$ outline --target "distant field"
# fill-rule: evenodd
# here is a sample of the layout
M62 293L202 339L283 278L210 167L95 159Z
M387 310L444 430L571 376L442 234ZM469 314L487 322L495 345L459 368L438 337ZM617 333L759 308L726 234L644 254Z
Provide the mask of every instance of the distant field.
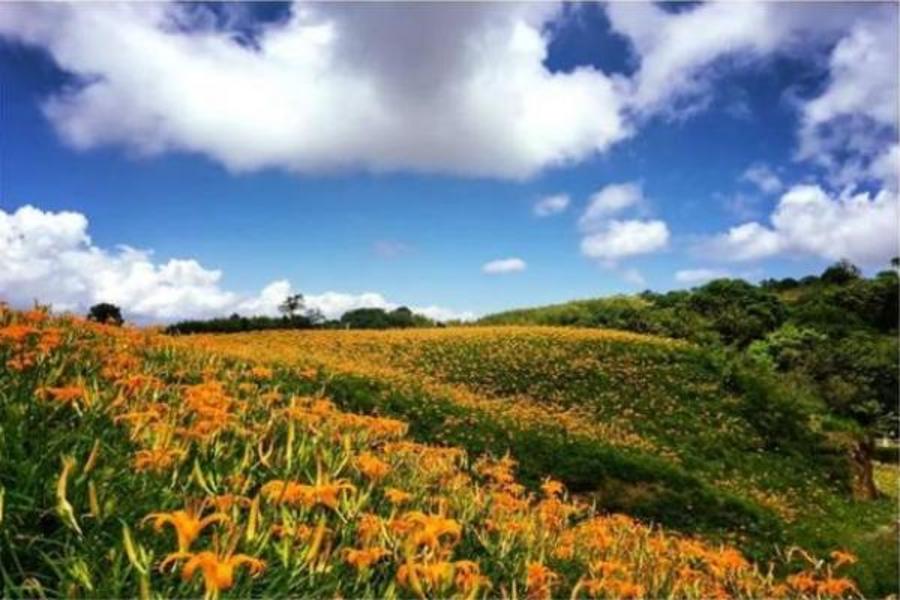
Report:
M817 430L815 407L793 407L790 415L777 412L785 408L767 405L766 391L735 384L714 357L690 344L657 337L613 331L524 326L433 329L429 330L276 332L201 336L180 339L177 343L235 357L288 366L304 374L318 373L324 389L344 408L400 417L410 422L410 434L421 441L455 444L472 452L513 453L525 481L535 483L548 474L561 478L571 489L609 509L735 542L760 557L770 556L774 547L797 543L823 550L837 546L848 547L865 557L859 574L872 587L893 577L890 534L884 535L895 509L889 500L854 502L849 497L847 454L851 435Z

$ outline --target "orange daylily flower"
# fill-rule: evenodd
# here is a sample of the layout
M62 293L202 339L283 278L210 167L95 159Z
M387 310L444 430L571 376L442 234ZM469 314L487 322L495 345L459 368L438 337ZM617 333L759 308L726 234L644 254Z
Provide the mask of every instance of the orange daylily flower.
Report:
M425 596L422 592L423 585L434 592L451 583L454 573L454 568L452 563L444 561L439 561L434 563L418 563L408 562L400 566L396 575L396 580L400 586L414 590L419 596Z
M386 488L384 494L385 497L391 504L396 505L402 504L410 501L413 496L409 493L396 488Z
M454 582L458 589L466 594L474 594L479 589L483 587L490 587L490 580L481 574L480 567L476 562L468 560L461 560L454 563L455 574L454 578Z
M312 507L319 503L332 509L337 509L340 494L345 491L354 492L357 488L345 480L341 479L333 482L310 485L278 480L273 480L262 486L260 492L269 502L295 504L307 507Z
M160 472L172 466L178 458L184 454L183 450L161 447L139 450L135 453L134 462L134 467L137 472L147 471Z
M144 518L144 522L152 521L156 531L161 531L165 524L171 524L176 534L179 552L183 553L188 551L191 545L205 528L214 523L221 523L230 521L228 516L223 513L216 512L204 517L200 517L200 510L193 506L185 510L151 513Z
M357 457L355 462L356 466L364 476L373 481L381 479L387 475L390 470L390 465L377 457L373 453L366 452Z
M541 489L547 497L554 497L558 496L562 494L564 488L562 483L558 481L554 480L550 478L546 478L541 486Z
M819 583L817 587L817 593L822 596L831 597L844 597L849 591L858 592L856 585L851 580L844 578L830 578Z
M85 389L80 386L68 386L64 387L57 387L41 388L36 391L36 395L43 398L48 398L61 404L77 407L80 400L84 400L86 397Z
M830 555L834 562L834 567L837 568L842 566L855 564L858 560L856 556L849 552L838 550L834 550Z
M378 536L382 529L382 520L378 515L371 513L365 513L360 516L357 528L357 535L361 544L368 545L372 543Z
M543 599L552 597L552 589L560 577L554 572L543 564L535 562L529 562L526 567L526 588L529 598L538 599Z
M391 524L395 530L408 531L408 541L413 548L424 546L433 549L439 548L442 541L448 541L452 545L458 542L461 537L461 526L455 520L436 515L430 515L417 511L407 513Z
M182 578L186 581L190 581L199 569L203 576L205 590L207 598L215 598L221 590L232 588L234 581L234 570L245 564L253 577L263 572L267 564L263 561L245 554L230 554L222 555L209 551L203 551L198 553L179 552L168 555L159 566L163 570L167 565L181 559L188 559L182 568Z
M380 547L370 547L361 549L345 548L343 551L344 560L349 564L360 570L368 569L382 558L390 554L390 552L384 548Z
M273 374L273 369L265 367L260 366L256 366L250 369L250 374L253 379L262 380L267 380L272 378Z

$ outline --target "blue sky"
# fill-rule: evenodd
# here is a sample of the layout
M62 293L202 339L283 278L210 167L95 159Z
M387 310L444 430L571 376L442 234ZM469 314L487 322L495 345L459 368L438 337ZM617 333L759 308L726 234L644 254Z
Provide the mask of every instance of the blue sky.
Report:
M713 276L774 277L809 274L844 256L874 272L897 253L897 4L707 5L544 5L521 8L501 5L344 5L334 10L316 5L108 5L0 6L0 294L16 305L37 299L76 311L102 299L121 303L132 319L151 321L239 312L272 312L286 291L301 291L331 316L353 306L406 304L445 318L583 297L695 285ZM539 217L534 205L555 194L570 199L563 210Z

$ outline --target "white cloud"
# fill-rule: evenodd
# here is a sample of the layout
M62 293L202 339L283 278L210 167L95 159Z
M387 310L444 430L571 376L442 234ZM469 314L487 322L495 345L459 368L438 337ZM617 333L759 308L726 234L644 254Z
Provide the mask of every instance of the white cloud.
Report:
M769 2L709 2L674 12L652 3L613 2L606 5L612 28L630 41L640 67L623 88L627 109L639 122L658 114L681 119L705 108L716 96L715 82L723 74L745 64L766 60L777 54L808 58L827 46L833 46L828 66L830 78L824 90L815 97L795 102L800 116L796 158L826 168L831 182L839 187L874 181L897 190L896 170L884 166L898 163L887 147L896 142L898 127L898 94L900 73L896 3L832 3L827 6L813 3ZM776 181L769 178L763 191L776 193Z
M900 182L897 181L900 176L900 143L891 146L875 158L872 162L870 172L873 178L882 182L887 189L892 190L896 193L900 188Z
M457 311L437 306L427 306L425 307L413 307L412 310L429 318L436 321L444 322L453 320L468 321L474 320L476 316L472 311Z
M482 272L486 274L504 274L524 271L527 267L526 262L522 259L513 257L513 258L498 259L487 262L482 267Z
M233 313L274 315L284 298L295 291L287 279L272 282L255 295L241 294L224 289L221 284L222 272L205 268L194 259L172 259L161 263L153 261L151 252L122 245L111 251L94 245L88 233L88 220L84 215L74 212L46 212L31 206L24 206L11 213L0 210L0 297L16 306L29 306L34 300L53 304L55 309L83 312L91 305L100 302L111 302L122 307L128 318L146 322L222 316ZM346 310L363 307L395 308L400 305L388 301L378 293L353 294L328 292L306 296L307 307L320 309L328 318L338 317ZM467 314L431 306L422 309L433 315L453 315L464 318Z
M54 94L43 104L44 111L64 140L79 149L118 144L140 154L180 151L204 154L238 172L275 167L298 172L320 172L341 169L381 171L402 170L516 178L528 177L549 166L568 164L604 150L630 133L621 113L620 82L589 66L566 72L551 72L544 66L548 43L542 27L556 15L559 4L439 4L305 3L293 5L288 19L260 25L252 45L202 14L209 9L180 3L49 4L6 4L0 7L0 35L46 49L60 67L78 78L78 83Z
M690 269L680 270L675 273L675 280L680 283L689 284L697 284L716 279L730 277L730 273L726 270L721 269L701 268L696 269Z
M896 7L877 3L822 6L799 3L712 2L672 12L651 3L613 2L606 5L612 28L630 41L641 66L631 79L583 66L568 72L550 72L544 65L551 39L546 26L560 15L560 3L477 3L447 4L297 3L282 21L255 24L252 44L234 30L241 18L214 19L206 7L181 3L6 3L0 7L0 36L43 48L78 82L46 99L43 110L66 141L79 149L118 144L140 154L180 151L204 154L235 171L281 168L301 173L346 169L380 171L405 170L519 178L586 158L629 136L642 119L654 114L685 115L708 104L717 75L726 67L839 40L830 60L831 83L820 96L802 105L801 159L825 162L835 148L863 143L871 130L859 118L896 127L897 85ZM868 149L852 171L866 170L875 157ZM857 124L839 126L850 133L828 134L840 118Z
M641 184L631 182L608 185L592 195L586 208L579 220L579 227L583 233L581 244L581 253L588 257L599 260L608 267L614 267L620 259L654 252L666 247L669 239L669 230L665 221L635 219L623 220L610 218L624 211L645 204ZM623 278L635 285L643 285L643 279L637 271L632 269L624 271Z
M669 239L669 231L665 222L658 220L614 220L606 222L599 230L584 237L581 242L581 251L586 256L600 260L609 265L613 265L620 259L654 252L666 247Z
M612 2L607 5L607 12L613 29L629 40L639 62L639 69L629 82L628 105L643 115L660 113L676 116L689 114L711 101L715 79L724 71L723 67L767 58L777 52L792 53L799 47L810 48L822 43L837 40L854 23L862 19L890 18L891 11L882 7L853 4L824 7L802 3L742 2L709 2L675 11L647 2Z
M845 258L862 265L883 265L898 252L898 196L886 189L876 193L846 193L833 197L817 185L798 185L787 191L781 198L770 219L771 225L749 222L733 228L702 245L704 253L714 257L740 261L761 259L783 254L810 255L834 260Z
M357 294L334 292L327 292L320 294L304 294L304 304L306 308L319 310L326 318L333 319L339 318L343 313L360 308L380 308L386 310L394 310L402 305L389 301L381 294L373 292L365 292ZM258 296L242 301L236 309L240 312L248 314L277 315L279 306L287 296L297 292L287 280L278 280L265 287ZM437 321L458 320L471 320L475 317L474 313L467 311L457 311L444 307L432 305L423 307L409 306L412 311Z
M879 161L890 160L890 145L897 140L900 75L897 20L897 9L895 5L874 17L856 22L850 31L834 48L830 56L828 85L822 93L800 105L801 119L797 157L824 166L837 184L847 185L867 178L896 186L896 171L886 171ZM882 154L887 146L889 154Z
M539 217L545 217L561 213L566 210L570 203L570 197L566 194L557 194L543 198L534 204L533 210L534 214Z
M740 52L763 52L771 49L775 41L775 33L769 25L770 7L764 3L706 3L695 8L672 13L650 3L612 2L606 6L613 29L625 35L630 41L640 60L640 67L631 82L630 104L637 110L644 113L663 112L674 113L685 107L679 100L695 101L709 92L710 78L706 68L717 59Z
M803 119L798 157L836 169L834 151L843 147L853 153L841 182L859 174L875 178L883 142L873 142L871 122L896 127L897 85L896 5L872 3L821 6L801 3L712 2L670 11L652 3L614 2L605 6L613 29L630 40L640 67L630 79L585 66L566 72L550 72L545 65L552 34L547 26L562 13L555 3L296 3L280 21L254 24L252 44L235 30L240 10L225 19L210 18L211 9L188 3L7 3L0 6L0 36L43 48L76 82L46 99L42 108L64 140L78 149L118 144L140 155L176 151L204 154L235 172L274 168L303 173L347 170L440 172L460 175L524 178L549 167L570 164L607 150L655 114L684 116L710 103L718 74L746 62L838 42L830 61L831 82L820 96L799 106Z
M629 182L630 183L612 184L606 186L592 195L586 208L579 221L580 227L585 230L589 230L601 225L605 219L626 209L640 205L643 201L643 193L640 184Z
M753 184L762 192L769 194L773 194L781 191L784 187L782 181L774 171L764 164L754 164L747 168L741 176L741 180L749 182Z
M726 234L722 234L714 238L710 244L703 244L704 252L709 252L716 258L727 260L735 260L739 261L760 259L778 254L782 249L781 240L776 232L756 222L750 222L731 228Z

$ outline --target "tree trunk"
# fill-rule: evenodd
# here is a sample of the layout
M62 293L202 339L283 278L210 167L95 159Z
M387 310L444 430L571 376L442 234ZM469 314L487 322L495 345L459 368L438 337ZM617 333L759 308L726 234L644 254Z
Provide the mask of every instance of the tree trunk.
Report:
M874 480L872 460L874 446L872 440L867 438L854 442L850 449L851 477L852 495L855 500L871 500L878 497L878 492Z

